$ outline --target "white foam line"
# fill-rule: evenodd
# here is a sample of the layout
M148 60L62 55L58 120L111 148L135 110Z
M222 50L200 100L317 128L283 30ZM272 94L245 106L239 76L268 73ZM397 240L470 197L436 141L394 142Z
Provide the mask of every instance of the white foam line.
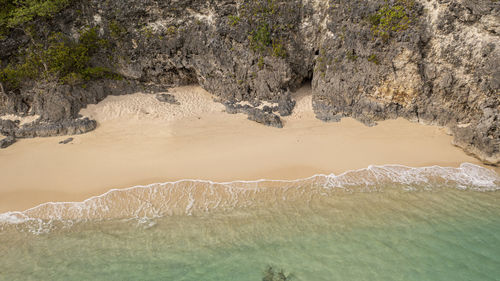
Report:
M223 182L218 182L209 180L197 179L183 179L175 181L159 183L154 183L146 185L139 185L126 188L113 188L100 195L93 196L82 201L72 201L50 202L46 202L25 210L23 211L11 211L0 214L0 222L5 221L9 222L10 221L15 222L11 215L21 215L26 217L25 213L47 205L56 206L70 204L84 204L90 201L104 197L115 192L124 192L137 189L145 189L160 185L166 186L167 185L173 185L186 182L197 183L207 183L211 185L230 185L240 183L246 184L253 183L271 182L286 183L292 183L310 180L315 178L326 177L330 179L337 178L353 173L372 170L374 168L383 168L396 167L408 169L412 171L430 169L454 169L463 170L465 166L469 165L477 168L486 170L496 174L494 171L468 162L463 162L458 168L450 167L444 167L436 165L421 167L413 167L397 164L374 165L370 165L366 168L362 168L353 170L349 170L337 175L333 173L327 175L325 174L316 174L310 177L292 180L273 180L269 179L247 180L239 180ZM250 190L264 189L258 187L254 188L248 187L239 187L231 186L231 188ZM465 175L469 177L471 175Z

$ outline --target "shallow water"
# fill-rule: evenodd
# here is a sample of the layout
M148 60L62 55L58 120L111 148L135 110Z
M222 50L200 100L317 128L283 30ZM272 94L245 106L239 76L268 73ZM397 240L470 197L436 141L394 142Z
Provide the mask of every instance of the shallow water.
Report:
M266 267L271 266L277 270L282 269L295 280L498 280L500 272L500 179L498 175L476 166L466 164L458 169L435 167L414 169L398 166L373 167L336 176L318 176L303 180L240 182L218 184L204 181L186 181L113 191L82 203L46 204L22 213L0 214L0 280L262 280Z

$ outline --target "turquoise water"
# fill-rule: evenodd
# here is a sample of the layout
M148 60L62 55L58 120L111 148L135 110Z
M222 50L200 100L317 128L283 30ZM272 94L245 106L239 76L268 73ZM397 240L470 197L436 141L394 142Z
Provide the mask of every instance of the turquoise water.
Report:
M135 188L92 199L83 205L43 206L24 213L4 215L4 224L0 226L0 280L262 280L266 267L271 266L277 271L281 269L293 280L500 280L500 178L496 174L470 166L463 166L461 170L446 170L447 174L435 167L429 170L386 170L390 180L373 171L355 171L344 180L325 176L290 182L247 182L218 184L199 181L192 181ZM407 177L410 171L416 172L413 178Z

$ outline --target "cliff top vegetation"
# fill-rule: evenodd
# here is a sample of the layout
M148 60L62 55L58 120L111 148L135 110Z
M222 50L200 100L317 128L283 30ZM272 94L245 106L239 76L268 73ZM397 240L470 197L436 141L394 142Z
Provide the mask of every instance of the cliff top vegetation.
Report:
M3 36L13 28L17 28L29 22L37 17L52 17L70 4L71 0L0 0L0 37Z

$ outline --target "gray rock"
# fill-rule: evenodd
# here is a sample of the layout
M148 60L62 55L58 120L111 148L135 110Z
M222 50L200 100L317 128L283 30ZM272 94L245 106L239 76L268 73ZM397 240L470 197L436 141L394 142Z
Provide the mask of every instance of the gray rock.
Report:
M331 21L327 23L329 32L338 36L322 35L323 43L318 47L321 51L318 60L321 64L316 67L312 82L313 90L313 108L318 118L325 121L336 121L345 116L350 116L370 126L381 120L403 117L410 120L449 127L454 135L454 143L486 163L500 164L499 122L500 106L498 82L500 61L499 34L479 32L472 35L469 31L472 25L479 30L488 20L479 20L486 14L498 18L500 10L488 1L443 1L429 5L422 1L417 1L411 12L415 18L407 29L392 33L386 41L372 35L371 25L362 20L380 7L378 1L351 0L340 0L331 11ZM427 13L436 13L440 16L436 22L428 21ZM437 9L437 11L424 11L424 4L426 9Z
M46 137L52 136L71 135L82 134L94 130L97 126L96 120L91 120L87 118L82 118L80 119L66 120L61 122L55 123L50 123L40 122L34 123L20 127L15 133L16 138L23 138Z
M0 149L3 149L8 147L17 141L16 140L13 136L7 136L6 138L0 139Z
M259 107L262 103L260 100L256 99L252 100L251 99L250 104L254 107Z
M226 102L228 103L224 103L226 113L231 114L235 114L240 113L239 108L240 110L240 106L233 103Z
M59 144L67 144L73 141L74 139L75 138L70 138L72 137L68 138L64 140L59 142Z
M0 119L0 134L7 136L13 136L18 127L19 121L15 122L11 120L4 120Z
M161 102L165 102L170 104L179 105L181 104L177 101L176 97L170 94L157 94L155 98Z
M130 94L142 90L139 83L133 81L105 80L98 80L94 81L90 81L84 85L61 85L58 83L38 82L24 88L19 92L12 91L2 94L0 91L0 114L6 113L20 115L39 115L42 122L54 123L77 118L80 110L90 104L95 104L101 101L108 95L119 95Z
M230 0L155 1L151 0L107 1L89 0L64 10L54 18L36 22L34 33L46 34L52 30L70 36L99 17L103 20L98 26L113 48L113 53L99 53L91 62L96 66L105 65L124 77L123 81L105 80L90 81L84 86L26 82L20 90L0 92L0 114L38 114L51 129L18 129L26 135L58 134L71 131L57 125L77 118L79 110L89 104L97 103L109 95L127 94L155 85L173 86L196 83L221 99L233 102L248 101L255 106L246 108L226 107L228 113L243 112L264 123L279 125L273 111L285 116L292 112L293 104L286 89L295 89L312 77L313 107L318 119L335 122L348 115L368 125L375 125L377 121L399 117L449 127L454 135L454 142L465 150L490 163L500 163L498 118L500 107L498 96L500 82L499 7L496 1L479 1L417 0L404 11L412 18L407 27L398 31L390 30L386 37L376 33L376 21L370 21L380 8L396 2L381 0L336 0L334 5L327 1L311 0L245 1L246 5ZM15 31L0 41L2 66L16 60L15 51L25 47L30 39L21 32ZM267 26L271 37L260 46L250 39L253 32L263 26ZM278 102L278 108L255 109L257 101ZM112 36L112 24L126 30L120 37ZM107 57L119 58L114 61L105 61ZM437 15L436 20L430 21L430 15ZM239 21L228 15L239 16Z
M295 107L296 102L290 98L290 94L285 95L281 96L278 102L278 111L281 116L286 116L291 115L292 112L294 107Z
M277 108L271 107L266 105L266 107L265 105L262 109L263 111L268 113L272 113L277 110Z
M279 128L283 128L283 125L281 120L280 117L272 113L268 113L256 108L252 108L246 111L246 112L248 116L248 119L259 123L268 126Z
M278 116L272 113L264 111L264 110L252 107L248 105L242 105L230 103L225 103L226 111L227 113L232 114L241 113L246 114L248 119L259 123L268 126L279 128L283 127L281 120Z

